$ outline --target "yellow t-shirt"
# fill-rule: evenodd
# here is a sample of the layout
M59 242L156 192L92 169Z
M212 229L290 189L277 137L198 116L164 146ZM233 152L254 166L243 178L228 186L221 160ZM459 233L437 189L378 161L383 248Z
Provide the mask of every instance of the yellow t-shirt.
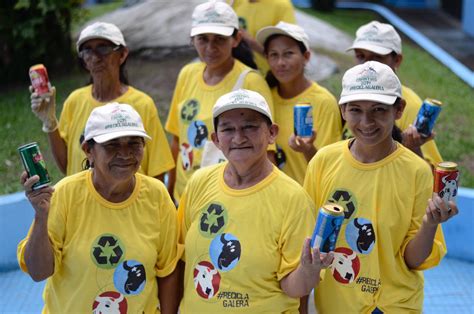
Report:
M179 144L180 152L177 159L176 180L174 191L174 199L178 202L188 180L195 171L200 168L203 147L213 131L212 108L219 97L232 91L241 73L249 68L237 60L235 60L233 68L220 83L213 86L208 85L204 82L203 75L206 66L203 62L188 64L182 69L179 75L171 104L168 118L165 127L167 131L179 138ZM242 88L258 92L266 99L273 113L271 92L267 84L260 74L253 71L246 75Z
M294 132L293 113L293 109L296 104L303 103L312 105L313 121L313 128L317 131L317 135L314 145L319 149L340 139L342 127L340 111L335 98L327 89L314 82L312 85L300 94L290 99L285 99L281 98L276 87L272 89L272 93L274 105L275 116L274 120L279 126L279 133L277 139L277 164L280 169L299 183L303 184L304 177L306 172L307 162L303 154L295 151L288 146L288 140Z
M146 142L143 158L139 172L154 177L166 172L174 167L174 162L165 133L159 118L158 112L152 99L144 93L130 86L129 85L128 91L121 96L110 102L117 102L131 105L141 116L146 132L153 139ZM83 134L85 126L90 114L94 108L104 105L104 102L99 102L92 97L92 84L72 92L66 100L59 121L59 131L67 146L67 168L66 175L74 174L81 171L83 161L86 157L81 148L80 139Z
M315 302L319 313L370 313L376 307L386 313L421 313L423 302L423 275L421 271L409 270L404 260L405 246L412 240L419 229L432 191L433 178L428 164L399 143L395 152L378 162L367 164L360 163L354 158L349 150L349 139L325 147L310 161L304 187L318 207L326 203L337 203L345 209L345 218L336 245L334 262L326 271L319 286L315 289ZM417 270L421 270L436 266L447 252L441 227L439 225L431 254Z
M290 0L260 0L255 2L251 2L247 0L235 0L232 5L239 18L239 23L241 28L246 30L254 39L258 31L262 28L268 26L273 26L282 21L294 24L296 23L294 8ZM266 58L258 53L254 53L254 57L257 65L262 74L266 74L269 68Z
M398 120L396 120L396 124L402 131L408 128L410 124L414 124L416 118L419 110L422 104L422 101L416 93L411 89L405 86L402 86L402 98L404 98L406 102L406 106L403 113L401 118ZM436 144L434 140L430 140L420 147L423 154L424 159L428 161L431 165L436 166L439 162L443 161L439 151ZM352 137L352 133L347 127L347 125L344 125L342 139L347 139Z
M304 239L311 236L315 220L314 207L308 196L300 186L274 166L270 175L254 186L240 190L231 189L224 181L223 175L227 162L200 169L190 180L182 197L178 211L178 218L181 228L180 242L185 244L185 259L184 296L179 307L183 313L229 313L240 312L263 313L298 313L299 299L290 298L281 289L279 281L298 267Z
M87 313L104 308L107 297L111 297L115 305L121 309L121 313L138 313L158 313L157 307L158 301L156 276L165 277L172 273L182 254L183 247L178 244L178 227L176 211L164 185L158 180L141 174L135 174L136 182L134 190L128 199L120 203L111 203L100 196L93 186L91 175L92 171L85 171L64 178L55 187L48 219L48 231L54 254L55 266L53 275L47 279L43 295L45 305L42 313ZM29 235L18 246L18 260L22 270L28 272L24 259L24 251Z

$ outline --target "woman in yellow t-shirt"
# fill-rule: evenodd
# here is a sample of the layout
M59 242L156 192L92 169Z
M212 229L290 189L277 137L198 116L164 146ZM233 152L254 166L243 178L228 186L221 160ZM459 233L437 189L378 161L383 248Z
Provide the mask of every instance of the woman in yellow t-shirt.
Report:
M44 290L44 313L103 313L113 310L117 313L159 313L158 302L162 313L176 313L178 306L178 273L175 269L184 248L178 244L178 225L175 207L163 183L155 179L137 172L144 154L145 140L153 140L146 132L139 114L128 104L111 103L94 108L86 124L82 147L86 155L90 169L64 178L54 187L47 187L33 190L33 186L39 179L37 175L27 179L26 171L22 176L26 194L35 212L34 221L26 238L18 244L17 256L21 269L37 281L47 280Z
M305 66L310 58L310 52L308 36L302 28L297 25L281 22L276 25L263 28L257 34L257 39L264 47L266 57L271 71L267 76L267 80L271 88L274 106L275 121L280 127L280 132L277 141L277 152L276 157L277 165L287 174L302 185L308 161L313 157L317 150L324 146L340 140L342 127L340 113L335 98L327 89L308 79L304 73ZM293 116L293 109L296 104L306 104L312 107L311 111L313 120L313 133L311 137L302 137L294 135Z
M180 242L185 245L184 296L180 306L181 312L204 313L244 312L255 313L297 313L300 303L298 298L309 294L313 285L318 285L320 269L326 267L332 259L332 254L320 255L318 249L311 252L309 240L315 221L314 207L302 187L272 164L267 155L267 146L275 141L279 127L274 123L269 107L264 98L256 92L242 89L224 95L218 99L213 109L214 131L211 139L229 161L198 170L189 181L183 194L178 209L178 218L181 228Z
M315 303L319 313L421 313L423 302L423 277L422 270L436 266L447 252L441 227L441 223L450 219L459 212L453 200L446 205L440 197L433 192L433 179L429 165L410 150L394 140L392 133L396 120L402 116L405 106L400 81L390 67L380 62L370 61L349 69L343 76L341 97L339 102L343 116L354 137L322 148L309 163L304 185L317 207L327 203L336 203L344 208L344 220L336 245L333 263L325 273L319 286L315 291Z
M217 99L224 94L236 89L243 88L254 90L262 94L267 100L271 107L271 95L267 84L261 76L239 60L245 60L240 52L241 34L239 30L238 17L230 6L224 2L208 1L195 7L192 18L191 41L199 56L201 62L197 62L186 65L180 72L176 85L166 125L166 130L173 135L171 146L172 153L177 165L175 170L171 171L169 189L177 202L188 180L195 171L200 168L204 150L209 147L212 124L212 107ZM250 49L244 56L251 56Z

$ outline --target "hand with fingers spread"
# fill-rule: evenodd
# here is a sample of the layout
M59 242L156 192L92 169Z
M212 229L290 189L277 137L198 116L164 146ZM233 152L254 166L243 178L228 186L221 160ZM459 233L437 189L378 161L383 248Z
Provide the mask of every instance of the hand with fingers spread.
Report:
M316 154L317 150L315 146L314 145L314 141L316 140L317 134L315 130L313 130L311 137L301 137L294 134L292 134L288 140L288 144L294 151L303 153L304 157L308 161Z
M49 211L51 198L55 188L49 186L41 188L37 190L32 189L33 185L39 181L39 176L37 175L28 178L27 172L23 172L20 179L21 184L23 185L25 190L25 194L33 207L35 211L37 216L47 217Z
M446 222L454 216L458 214L458 210L457 206L453 201L449 201L447 205L442 199L441 199L437 193L433 193L433 197L428 200L428 205L426 209L426 213L423 219L423 223L433 226L437 226L438 224Z
M56 91L55 86L51 88L50 92L40 95L35 92L31 85L29 89L31 94L31 108L33 113L42 121L43 125L42 130L47 133L50 133L56 130L58 126L58 121L56 117Z

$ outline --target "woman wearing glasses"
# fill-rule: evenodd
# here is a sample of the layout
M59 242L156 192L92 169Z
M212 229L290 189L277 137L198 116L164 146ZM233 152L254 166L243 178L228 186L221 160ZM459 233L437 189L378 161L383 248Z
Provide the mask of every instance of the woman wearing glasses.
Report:
M125 66L129 51L122 34L118 27L110 23L98 22L87 27L82 31L76 44L81 66L90 73L90 84L76 90L69 95L64 105L58 122L55 111L55 88L51 87L51 92L40 97L32 89L31 100L32 110L43 123L43 131L47 133L53 155L60 170L68 176L82 170L83 162L86 157L81 148L81 144L86 120L93 109L109 102L129 103L139 113L143 120L146 131L153 139L147 146L144 152L144 157L139 171L149 176L160 177L167 171L174 167L174 162L154 103L151 97L129 85L126 73Z

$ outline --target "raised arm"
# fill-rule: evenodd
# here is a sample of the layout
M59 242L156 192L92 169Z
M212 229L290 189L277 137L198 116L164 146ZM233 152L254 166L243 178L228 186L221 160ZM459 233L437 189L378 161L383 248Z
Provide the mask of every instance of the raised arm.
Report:
M34 191L32 189L33 184L39 181L39 176L34 176L28 179L25 171L21 177L21 181L24 186L26 195L35 210L35 215L34 222L25 247L24 258L29 274L34 281L41 281L52 275L54 271L54 258L53 249L48 234L47 224L51 197L54 191L53 187L47 187Z

